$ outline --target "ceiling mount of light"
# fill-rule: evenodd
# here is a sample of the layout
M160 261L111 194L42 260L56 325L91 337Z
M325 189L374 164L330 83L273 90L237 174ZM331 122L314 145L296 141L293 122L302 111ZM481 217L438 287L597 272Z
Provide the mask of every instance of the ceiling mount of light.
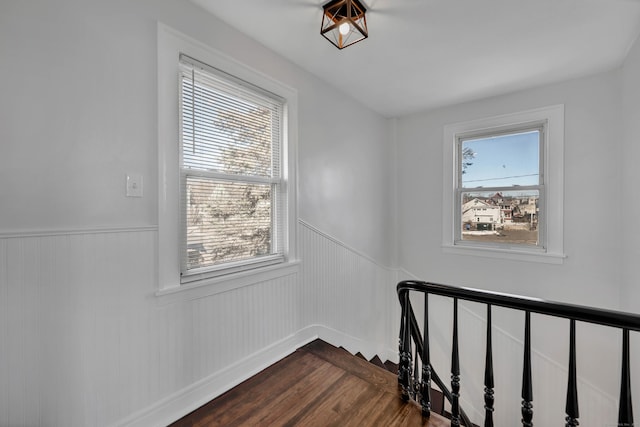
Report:
M323 15L320 33L339 49L343 49L368 37L368 33L365 14L366 9L362 3L358 0L332 0L323 6Z

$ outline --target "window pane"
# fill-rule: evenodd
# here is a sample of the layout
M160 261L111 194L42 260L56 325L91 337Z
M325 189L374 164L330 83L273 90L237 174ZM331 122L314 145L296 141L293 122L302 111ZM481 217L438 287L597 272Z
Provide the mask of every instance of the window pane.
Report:
M539 161L540 145L540 130L529 131L504 135L461 140L460 165L462 187L466 188L520 186L536 185L540 184L540 165Z
M226 262L248 259L272 254L272 199L273 193L271 184L252 184L212 180L204 178L187 176L186 183L187 228L186 226L187 262L188 268L207 267Z
M279 124L279 111L271 106L249 99L241 99L231 93L226 93L220 89L210 87L198 81L194 82L189 78L184 78L182 84L182 113L183 167L193 169L207 170L231 174L238 174L269 177L273 174L272 166L274 153L273 141L278 140Z
M462 231L461 235L463 241L474 241L532 245L538 245L539 239L538 227L539 199L540 195L538 190L530 190L526 191L480 192L463 192L461 196L461 223Z

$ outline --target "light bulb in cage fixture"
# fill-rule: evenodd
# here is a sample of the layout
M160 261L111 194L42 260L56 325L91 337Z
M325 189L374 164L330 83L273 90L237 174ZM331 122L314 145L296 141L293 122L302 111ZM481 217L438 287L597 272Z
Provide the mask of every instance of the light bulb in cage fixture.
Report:
M339 26L339 31L343 36L347 35L350 31L350 27L348 23L346 21Z

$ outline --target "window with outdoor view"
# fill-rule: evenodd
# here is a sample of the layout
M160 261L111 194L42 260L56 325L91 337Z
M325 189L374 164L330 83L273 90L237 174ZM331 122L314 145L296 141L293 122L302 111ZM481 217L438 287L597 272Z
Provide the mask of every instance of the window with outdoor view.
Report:
M226 272L284 261L282 220L286 194L283 190L282 161L284 100L275 95L186 56L180 57L180 175L182 245L181 270L182 281L188 281L189 277L211 272Z
M444 125L443 151L442 248L447 253L557 264L561 264L565 256L563 251L564 105L556 105Z
M543 152L544 122L490 132L475 132L459 135L457 139L457 167L456 210L458 227L456 241L467 243L478 242L484 245L536 247L544 248L544 199Z

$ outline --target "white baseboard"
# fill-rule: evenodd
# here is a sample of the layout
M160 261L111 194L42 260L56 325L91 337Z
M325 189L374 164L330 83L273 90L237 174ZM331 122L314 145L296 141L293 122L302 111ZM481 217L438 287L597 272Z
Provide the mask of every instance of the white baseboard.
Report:
M308 327L247 357L226 368L200 380L132 415L113 424L113 426L142 427L167 425L179 419L266 368L292 353L298 348L317 338L316 328Z
M382 357L376 344L365 341L322 325L311 325L286 338L267 347L243 359L228 367L184 388L173 394L130 416L115 423L112 427L139 427L167 425L177 420L203 405L261 371L292 353L297 349L318 338L337 347L343 347L353 353L361 352L365 357L370 358L377 354Z

